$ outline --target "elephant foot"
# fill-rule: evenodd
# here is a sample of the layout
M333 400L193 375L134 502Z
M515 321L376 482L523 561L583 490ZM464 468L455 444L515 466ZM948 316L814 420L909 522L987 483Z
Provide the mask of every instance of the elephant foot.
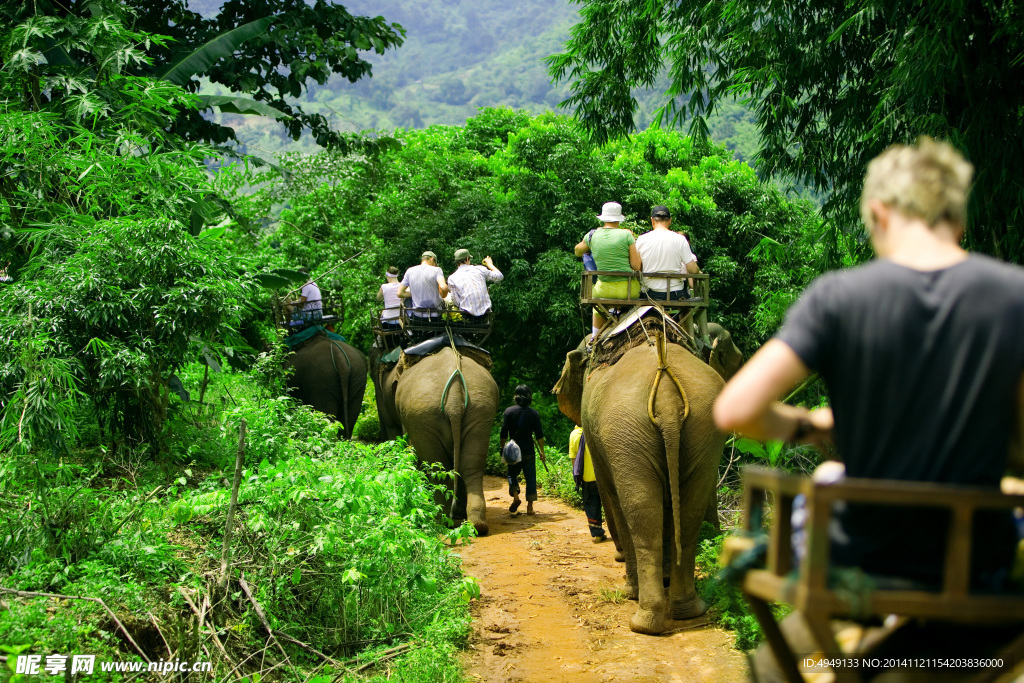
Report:
M640 608L637 611L630 620L630 629L634 632L643 634L656 635L663 633L666 629L665 616L663 612L656 612Z
M678 601L673 601L671 609L672 619L681 620L691 619L703 615L708 609L706 602L697 595L693 595L692 597L686 600Z
M483 520L479 521L473 521L472 523L476 531L478 537L482 537L488 535L489 531L489 526L487 522Z
M615 554L614 554L613 558L615 562L625 562L625 557L624 553L620 550L616 550Z
M625 599L634 601L638 600L638 589L636 586L632 585L627 582L627 583L622 586L621 591Z

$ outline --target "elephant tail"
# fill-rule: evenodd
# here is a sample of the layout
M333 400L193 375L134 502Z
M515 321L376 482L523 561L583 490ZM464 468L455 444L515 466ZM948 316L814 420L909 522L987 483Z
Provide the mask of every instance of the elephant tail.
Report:
M458 487L458 478L461 474L461 452L462 422L466 406L463 397L458 396L459 391L454 386L459 385L467 398L468 392L464 383L453 383L450 390L445 396L445 401L441 409L449 421L452 432L453 456L453 476L457 478L453 480L453 490L457 495ZM453 494L449 514L453 514L458 496Z
M677 565L681 560L681 509L679 472L680 474L680 428L676 425L670 425L666 430L664 421L659 418L656 422L663 439L667 461L671 499Z
M658 366L648 400L648 413L651 420L662 435L665 449L671 497L677 565L681 562L681 510L679 474L680 470L680 444L682 425L689 415L689 403L685 389L668 363L667 338L662 334L657 345ZM682 404L681 410L673 409L670 414L677 415L681 414L682 420L674 420L670 423L655 415L656 396L663 371L669 376L679 392Z

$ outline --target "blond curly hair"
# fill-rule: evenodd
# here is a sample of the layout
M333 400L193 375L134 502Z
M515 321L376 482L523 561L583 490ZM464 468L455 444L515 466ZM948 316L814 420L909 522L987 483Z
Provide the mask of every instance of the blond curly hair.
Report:
M864 183L860 204L861 215L865 225L870 226L872 220L868 205L871 200L877 200L883 204L897 210L905 216L919 218L932 228L944 220L962 228L966 227L966 209L974 168L961 154L948 143L925 136L918 139L913 146L893 145L869 163Z

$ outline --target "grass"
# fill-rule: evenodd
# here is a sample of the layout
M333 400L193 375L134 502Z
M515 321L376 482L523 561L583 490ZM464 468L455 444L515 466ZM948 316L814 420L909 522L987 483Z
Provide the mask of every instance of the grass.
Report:
M621 588L605 587L598 588L598 597L600 601L616 605L622 604L626 602L627 598L624 592Z
M432 498L433 488L404 441L371 446L335 439L335 427L320 415L264 389L246 374L215 375L203 407L174 401L164 457L156 461L124 447L113 455L97 444L96 431L85 429L73 453L58 458L39 452L0 461L0 585L18 590L102 598L150 659L187 658L211 661L220 680L237 664L245 680L289 680L318 683L340 680L461 681L455 651L464 645L469 626L468 602L480 589L464 576L452 546L472 536L472 527L450 528ZM143 659L96 602L7 595L0 613L0 650L8 654L86 654L117 661ZM247 425L244 465L230 546L232 553L227 591L217 588L241 420ZM258 603L284 652L271 640L253 602ZM180 373L186 385L203 371L194 366ZM120 680L126 674L97 672L91 680ZM210 634L215 623L223 653ZM357 672L365 663L375 661L380 665Z

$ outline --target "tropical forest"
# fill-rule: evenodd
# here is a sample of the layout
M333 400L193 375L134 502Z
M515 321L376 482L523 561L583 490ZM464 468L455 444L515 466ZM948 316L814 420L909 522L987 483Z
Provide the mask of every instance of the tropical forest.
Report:
M812 481L844 455L802 422L786 436L716 426L718 394L772 348L790 310L813 283L875 262L873 216L860 199L869 162L892 145L939 140L974 167L963 227L950 247L1002 262L1015 274L1024 254L1024 3L860 0L826 4L613 0L520 0L8 0L0 4L0 680L23 683L54 676L70 681L360 682L743 681L784 641L774 624L802 605L795 597L752 598L751 577L780 565L778 580L807 580L787 544ZM1024 674L1023 612L1024 560L1004 572L1008 595L983 604L961 591L953 616L1010 614L996 625L1017 650L977 644L971 670L1003 682ZM601 268L603 226L617 229L635 253L660 229L689 246L671 269L685 296L658 300L638 264ZM814 367L777 397L801 415L832 415L832 377ZM870 573L831 573L836 592L873 627L896 623L870 611ZM1018 512L1024 501L1006 486L976 498ZM913 615L940 620L946 594L913 602ZM841 636L829 637L819 653L857 663ZM784 482L776 492L751 493L750 473ZM830 504L806 498L814 537ZM586 272L619 271L628 295L598 294L616 278ZM815 680L788 664L777 680ZM944 543L946 524L927 531Z

